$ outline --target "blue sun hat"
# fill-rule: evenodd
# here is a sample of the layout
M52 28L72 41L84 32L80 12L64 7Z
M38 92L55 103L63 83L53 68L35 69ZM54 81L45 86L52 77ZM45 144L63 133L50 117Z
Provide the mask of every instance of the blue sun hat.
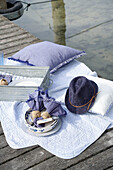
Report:
M76 77L71 81L68 89L67 90L65 98L65 104L69 111L74 113L79 114L87 112L93 105L98 92L98 87L96 83L90 80L83 76L79 76L77 77Z

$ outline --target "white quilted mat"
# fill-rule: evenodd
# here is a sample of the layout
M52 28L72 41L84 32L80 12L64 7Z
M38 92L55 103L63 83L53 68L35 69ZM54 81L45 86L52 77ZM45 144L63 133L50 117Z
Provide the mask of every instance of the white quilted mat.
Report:
M35 145L39 145L48 151L57 156L64 159L69 159L74 157L81 153L83 151L96 140L100 137L103 132L108 128L112 121L109 118L100 116L101 115L91 114L87 113L83 115L77 115L72 113L68 111L63 103L62 104L63 108L67 111L67 115L66 117L62 117L62 125L59 131L52 135L44 137L39 137L34 135L30 135L24 128L24 115L27 109L28 109L28 105L26 103L18 102L2 102L4 101L0 102L0 118L3 129L6 139L11 148L17 149ZM72 78L76 76L83 75L89 75L96 76L96 73L91 71L87 66L82 63L78 62L76 60L72 62L65 66L60 69L50 77L53 79L53 84L49 90L49 93L51 97L55 97L57 101L61 99L60 98L66 91ZM110 115L113 115L113 110L112 108Z

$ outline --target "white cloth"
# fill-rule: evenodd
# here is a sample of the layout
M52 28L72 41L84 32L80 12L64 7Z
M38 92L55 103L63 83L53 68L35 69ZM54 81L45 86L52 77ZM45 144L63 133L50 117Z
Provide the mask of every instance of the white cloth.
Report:
M113 116L110 117L113 114L113 109L111 109L111 114L109 111L109 116L109 117L105 117L101 116L102 115L91 114L87 113L83 115L80 115L74 114L68 111L64 104L65 103L62 103L62 107L67 111L67 116L61 118L62 122L62 125L59 131L52 135L44 137L38 137L34 135L29 135L31 134L27 133L24 127L24 116L27 109L28 111L28 106L26 103L22 102L5 102L1 101L0 104L0 118L4 133L7 141L10 146L11 147L17 149L35 145L37 144L39 145L48 151L57 156L64 159L69 159L74 157L81 153L83 151L96 140L100 137L103 132L108 128L112 121L113 117ZM62 97L66 91L68 87L70 82L75 76L84 75L90 75L97 76L96 73L91 71L85 64L76 61L76 60L72 62L61 68L50 77L53 79L53 83L49 90L49 92L50 96L55 98L56 100L60 100L60 97Z

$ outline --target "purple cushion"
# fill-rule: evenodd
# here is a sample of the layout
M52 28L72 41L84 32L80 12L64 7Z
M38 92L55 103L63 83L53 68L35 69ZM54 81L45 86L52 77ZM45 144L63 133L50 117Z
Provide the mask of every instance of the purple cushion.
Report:
M84 51L80 51L66 46L56 44L51 42L45 41L43 42L42 42L30 45L24 48L15 54L11 57L9 57L9 59L18 61L27 63L28 65L41 66L48 66L50 67L50 71L51 73L55 71L59 68L67 63L68 63L74 59L75 59L85 54L85 52Z

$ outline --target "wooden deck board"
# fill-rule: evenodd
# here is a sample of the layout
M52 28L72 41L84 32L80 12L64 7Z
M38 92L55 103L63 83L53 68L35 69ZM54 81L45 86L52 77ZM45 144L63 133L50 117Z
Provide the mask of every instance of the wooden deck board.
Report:
M93 156L90 158L83 161L78 164L75 165L70 168L66 169L69 170L76 170L74 169L79 170L90 170L88 169L95 170L101 170L106 169L112 166L113 166L113 147L110 148L100 153L95 155L96 156Z
M59 170L63 169L76 170L88 170L92 169L96 170L107 169L112 170L113 168L113 129L108 130L95 142L77 157L68 160L59 158L53 155L45 150L39 146L34 146L22 149L12 149L7 143L0 123L0 169L7 170L14 170L18 169L23 170L23 169L36 170ZM36 43L41 41L23 29L14 24L2 16L0 14L0 50L4 52L4 57L8 57L12 55L16 52L25 47L31 44Z
M0 149L6 147L8 145L5 139L5 137L3 133L1 136L0 134Z
M5 34L6 34L14 32L16 33L19 29L20 31L20 28L16 26L14 27L10 27L10 29L5 29L1 30L0 28L0 36L3 35L3 31L4 33Z
M15 26L13 23L11 24L6 25L6 24L1 26L0 29L2 31L6 30L7 29L11 30L10 29L10 28L14 28Z
M33 149L28 152L24 153L26 154L21 154L21 155L4 163L0 165L0 169L2 170L2 169L4 170L5 168L8 169L10 168L11 170L20 169L26 169L37 163L43 162L46 158L51 158L53 155L48 152L40 147L36 147L38 148Z
M3 44L1 45L0 43L0 49L2 50L15 47L16 46L18 46L22 44L31 42L36 40L36 38L31 36L28 34L27 37L29 38L25 39L16 39L15 41L9 40L12 42Z
M25 34L26 34L28 33L23 30L19 29L17 30L19 31L14 32L16 31L5 34L0 35L0 40L9 39L11 39L13 37Z
M0 26L6 25L10 25L12 23L7 22L7 20L0 20ZM1 21L2 21L2 22L1 23Z
M24 155L30 151L34 149L40 147L38 146L34 146L22 149L17 149L19 150L15 149L12 149L9 145L3 148L1 148L0 152L1 150L0 155L0 165L5 163L8 162L9 162L13 159L15 159L21 155Z
M113 170L113 166L109 168L106 169L109 170Z
M29 42L25 42L25 39L23 43L21 41L20 44L16 45L17 46L12 46L11 48L11 45L9 49L9 47L7 48L6 49L4 45L4 49L1 50L4 52L4 57L12 56L10 55L13 53L15 53L25 47L31 44L36 43L37 43L37 40L30 39L30 41ZM39 42L39 41L38 40L38 42Z
M0 135L4 133L3 132L1 125L1 121L0 123Z
M7 39L1 40L0 43L0 49L9 48L16 46L19 46L17 45L25 43L25 39L27 38L26 42L36 41L34 40L36 40L35 36L34 38L29 34L24 34L22 35L17 36ZM9 45L10 42L10 47Z
M110 131L103 134L105 135L103 135L93 144L89 147L83 152L78 156L74 158L69 160L61 159L55 156L54 157L43 162L34 166L33 169L34 170L39 169L37 168L42 169L45 167L45 170L52 169L54 169L55 166L57 170L64 169L65 169L74 165L76 165L84 161L97 155L97 154L104 153L104 151L108 150L109 148L113 147L113 130ZM51 163L52 161L52 165Z

